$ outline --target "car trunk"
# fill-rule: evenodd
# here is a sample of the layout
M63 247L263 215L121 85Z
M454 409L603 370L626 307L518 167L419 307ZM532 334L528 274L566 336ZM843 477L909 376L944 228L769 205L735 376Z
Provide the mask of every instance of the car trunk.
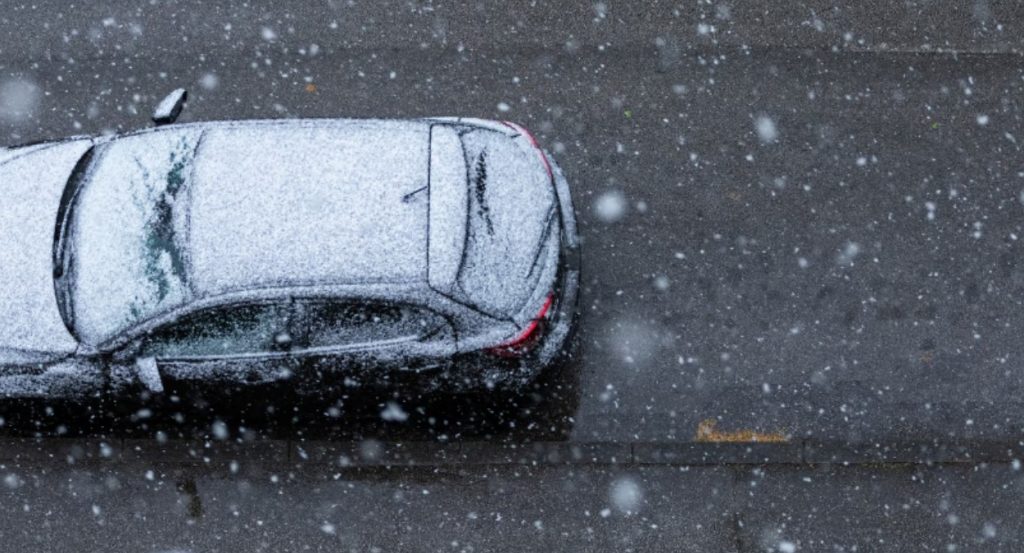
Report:
M487 313L499 317L514 316L539 295L545 297L551 286L542 289L541 277L549 275L544 266L551 261L550 249L557 246L558 233L556 197L539 152L505 134L480 128L462 135L463 152L467 168L468 194L465 251L457 279L457 287L462 296Z

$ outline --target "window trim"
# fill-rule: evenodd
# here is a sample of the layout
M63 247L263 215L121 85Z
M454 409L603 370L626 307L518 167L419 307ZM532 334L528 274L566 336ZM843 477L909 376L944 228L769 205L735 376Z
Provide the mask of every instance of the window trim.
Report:
M276 286L224 291L210 295L197 297L186 303L169 309L144 320L101 342L93 347L95 354L118 357L132 357L124 352L140 338L156 329L195 312L214 307L267 302L294 302L296 306L303 301L382 301L425 309L437 314L447 322L453 339L452 352L456 352L466 332L463 328L468 319L473 322L482 316L488 323L498 320L466 305L424 284L383 286L377 285L369 287L362 285ZM293 344L300 344L301 335L292 332ZM298 345L290 351L302 351Z

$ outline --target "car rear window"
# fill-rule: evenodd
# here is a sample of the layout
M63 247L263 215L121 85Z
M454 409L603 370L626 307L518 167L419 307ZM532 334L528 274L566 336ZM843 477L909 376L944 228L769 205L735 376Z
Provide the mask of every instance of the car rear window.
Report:
M468 169L469 205L465 258L458 277L458 284L462 294L474 304L492 315L511 316L522 307L537 286L541 271L534 265L545 258L538 252L558 231L552 232L556 214L555 195L539 154L524 148L504 134L489 130L476 130L463 135L463 141Z

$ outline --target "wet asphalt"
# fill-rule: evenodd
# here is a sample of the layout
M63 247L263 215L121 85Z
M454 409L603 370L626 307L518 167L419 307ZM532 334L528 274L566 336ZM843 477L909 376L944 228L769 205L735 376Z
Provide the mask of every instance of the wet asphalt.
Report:
M261 1L231 8L179 1L143 7L113 1L69 8L45 2L11 8L0 16L0 97L9 107L0 119L3 143L141 128L160 95L180 85L191 91L182 121L292 117L406 117L460 115L514 120L527 126L555 156L573 186L584 251L579 349L550 398L541 387L495 405L487 398L417 398L398 390L348 401L350 413L338 418L321 405L293 406L277 397L246 398L258 414L232 415L220 402L189 402L186 422L138 417L135 405L104 404L97 423L8 407L7 429L147 440L206 437L225 419L231 436L258 436L293 445L310 440L553 441L629 448L628 460L538 468L507 461L488 469L455 465L308 472L285 462L259 460L235 475L199 462L171 462L148 481L153 457L79 468L62 455L4 461L13 475L0 535L25 545L47 538L47 510L80 521L91 551L133 529L124 551L326 549L341 544L357 550L510 550L517 539L536 549L732 551L976 550L1013 551L1021 529L1007 518L1020 483L1016 450L1024 433L1021 246L1024 206L1022 12L1013 2L866 2L838 9L824 2L687 4L603 2L564 6L333 2L285 10ZM752 465L746 450L699 449L696 457L635 456L645 448L699 447L708 438L780 437L778 464ZM413 416L406 425L379 422L379 405L394 400ZM643 499L640 513L615 507L624 477ZM374 526L382 518L398 526L386 536Z

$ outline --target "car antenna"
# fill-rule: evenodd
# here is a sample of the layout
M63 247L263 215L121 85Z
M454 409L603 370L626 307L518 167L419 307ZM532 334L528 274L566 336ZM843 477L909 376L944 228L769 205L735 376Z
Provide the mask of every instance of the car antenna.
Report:
M174 123L180 114L187 99L188 94L186 89L182 88L177 88L167 95L161 101L156 107L151 118L154 123L158 126Z

